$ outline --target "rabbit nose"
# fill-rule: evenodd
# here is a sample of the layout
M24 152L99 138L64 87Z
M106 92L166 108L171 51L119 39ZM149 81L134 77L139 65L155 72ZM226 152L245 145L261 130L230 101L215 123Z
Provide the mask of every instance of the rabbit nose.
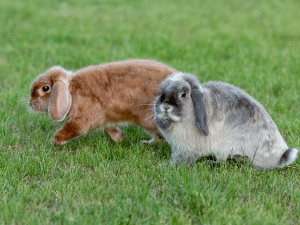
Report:
M167 105L165 105L162 107L166 110L170 109L171 107Z

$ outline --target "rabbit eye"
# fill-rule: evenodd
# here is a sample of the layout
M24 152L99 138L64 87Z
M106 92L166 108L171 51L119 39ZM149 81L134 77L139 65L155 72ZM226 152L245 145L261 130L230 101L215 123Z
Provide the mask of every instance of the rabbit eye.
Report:
M163 93L160 98L160 100L162 103L165 99L165 95Z
M43 91L45 92L49 91L49 86L45 86L44 88L43 86Z
M182 98L185 98L186 96L186 92L183 92L181 95Z

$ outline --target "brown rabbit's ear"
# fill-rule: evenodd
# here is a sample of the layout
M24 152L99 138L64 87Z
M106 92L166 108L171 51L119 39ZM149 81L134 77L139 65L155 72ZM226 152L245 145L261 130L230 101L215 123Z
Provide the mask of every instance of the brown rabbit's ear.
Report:
M70 94L68 90L68 85L67 81L63 80L56 80L54 84L51 91L48 108L49 115L53 121L57 122L61 122L65 117L68 113L70 109L72 103L72 99Z

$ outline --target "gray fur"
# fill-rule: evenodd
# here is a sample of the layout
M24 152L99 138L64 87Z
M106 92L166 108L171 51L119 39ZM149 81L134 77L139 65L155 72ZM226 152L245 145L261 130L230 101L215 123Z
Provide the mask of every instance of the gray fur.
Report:
M160 92L154 104L154 120L164 137L172 147L171 164L175 162L179 164L183 162L192 165L194 161L201 157L212 155L216 157L218 161L225 160L236 155L248 157L251 164L257 167L271 169L278 167L283 167L289 165L295 161L298 153L298 149L288 149L274 122L262 105L249 95L240 89L232 85L221 82L208 82L202 85L199 84L197 79L194 75L181 73L178 72L171 75L164 81L160 85ZM203 127L207 126L207 133L199 131L197 116L199 110L205 111L205 120L202 125ZM199 90L203 95L204 106L194 105L193 90ZM186 98L181 95L186 92Z
M191 97L194 109L196 121L196 124L201 132L205 135L207 136L209 133L206 116L206 109L202 92L200 92L197 88L196 90L192 89L191 92Z

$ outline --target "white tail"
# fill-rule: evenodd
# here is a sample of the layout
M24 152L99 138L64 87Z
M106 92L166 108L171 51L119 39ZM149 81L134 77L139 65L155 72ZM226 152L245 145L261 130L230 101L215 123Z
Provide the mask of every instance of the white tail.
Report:
M282 156L277 167L282 168L291 164L297 159L298 151L298 149L294 148L290 148L292 149L287 149Z

